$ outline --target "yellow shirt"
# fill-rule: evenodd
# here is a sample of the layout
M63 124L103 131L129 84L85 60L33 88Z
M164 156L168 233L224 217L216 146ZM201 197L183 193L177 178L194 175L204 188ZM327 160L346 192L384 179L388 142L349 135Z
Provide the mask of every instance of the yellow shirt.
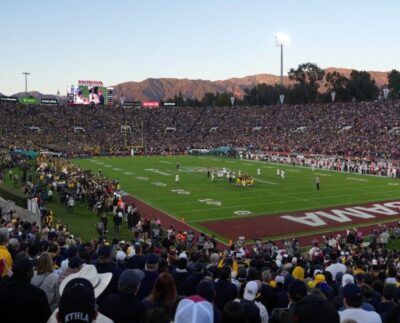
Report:
M5 276L12 267L13 261L11 255L8 250L6 246L2 245L0 245L0 259L4 259L6 263L6 267L4 269L2 273L0 273L1 277Z

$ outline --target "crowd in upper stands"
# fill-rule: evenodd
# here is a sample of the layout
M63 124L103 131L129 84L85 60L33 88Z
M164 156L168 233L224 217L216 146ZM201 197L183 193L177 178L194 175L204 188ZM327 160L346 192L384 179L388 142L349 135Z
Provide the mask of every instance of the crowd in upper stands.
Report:
M373 102L248 107L167 107L156 109L123 109L115 107L59 106L20 106L8 103L1 103L0 112L1 147L18 146L25 148L50 149L72 155L110 153L128 153L127 146L146 146L146 153L184 152L191 148L208 148L226 145L236 147L249 147L264 151L306 153L400 159L400 137L400 102L385 103ZM130 132L121 131L121 126L130 126Z

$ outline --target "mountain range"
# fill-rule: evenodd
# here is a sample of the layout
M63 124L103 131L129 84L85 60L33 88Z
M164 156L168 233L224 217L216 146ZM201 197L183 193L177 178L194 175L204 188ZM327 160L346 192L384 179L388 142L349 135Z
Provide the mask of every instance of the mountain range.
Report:
M117 99L123 94L126 100L138 100L142 101L149 100L165 100L171 98L181 93L184 98L194 98L201 99L205 93L228 92L239 98L243 97L245 88L252 88L263 83L270 85L280 84L280 76L269 74L259 74L238 78L232 78L224 80L214 81L195 79L159 78L149 78L140 82L126 82L114 85L115 97ZM373 71L368 71L379 87L387 84L387 72ZM336 71L348 78L353 69L335 68L325 68L325 73ZM52 97L55 95L46 95L36 91L32 91L27 94L37 97ZM286 76L284 76L284 85L290 85L294 83ZM320 85L320 92L325 92L326 88L323 81ZM24 91L13 95L18 97L25 95Z

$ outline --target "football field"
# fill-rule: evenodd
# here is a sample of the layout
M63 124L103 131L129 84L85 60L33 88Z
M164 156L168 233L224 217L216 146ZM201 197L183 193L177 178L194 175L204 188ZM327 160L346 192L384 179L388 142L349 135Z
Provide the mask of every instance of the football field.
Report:
M254 161L207 156L169 156L167 157L104 157L88 159L75 159L71 162L96 172L101 169L102 174L113 179L119 179L123 191L146 204L199 230L215 234L222 240L235 239L240 234L245 234L249 240L256 236L262 239L304 236L324 232L330 232L348 227L366 226L377 223L398 221L400 205L400 181L388 178L336 172L293 166ZM251 187L244 187L229 183L226 177L212 181L207 175L207 169L218 171L222 170L245 173L255 178L255 185ZM285 171L285 180L275 174L278 168ZM320 190L316 191L315 178L320 177ZM178 173L179 183L174 182ZM262 173L257 176L257 169Z

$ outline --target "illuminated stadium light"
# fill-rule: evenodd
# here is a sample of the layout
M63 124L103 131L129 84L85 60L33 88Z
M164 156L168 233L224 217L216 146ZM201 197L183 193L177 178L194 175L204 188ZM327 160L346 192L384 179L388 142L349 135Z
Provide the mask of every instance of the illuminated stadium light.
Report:
M277 47L286 46L290 45L289 44L290 39L287 33L280 32L275 35L275 43Z
M280 47L281 53L281 64L280 68L281 72L280 79L280 90L281 88L280 101L282 105L283 103L284 98L283 89L283 47L287 46L289 43L289 37L286 33L280 32L278 32L275 36L275 43L276 47Z

